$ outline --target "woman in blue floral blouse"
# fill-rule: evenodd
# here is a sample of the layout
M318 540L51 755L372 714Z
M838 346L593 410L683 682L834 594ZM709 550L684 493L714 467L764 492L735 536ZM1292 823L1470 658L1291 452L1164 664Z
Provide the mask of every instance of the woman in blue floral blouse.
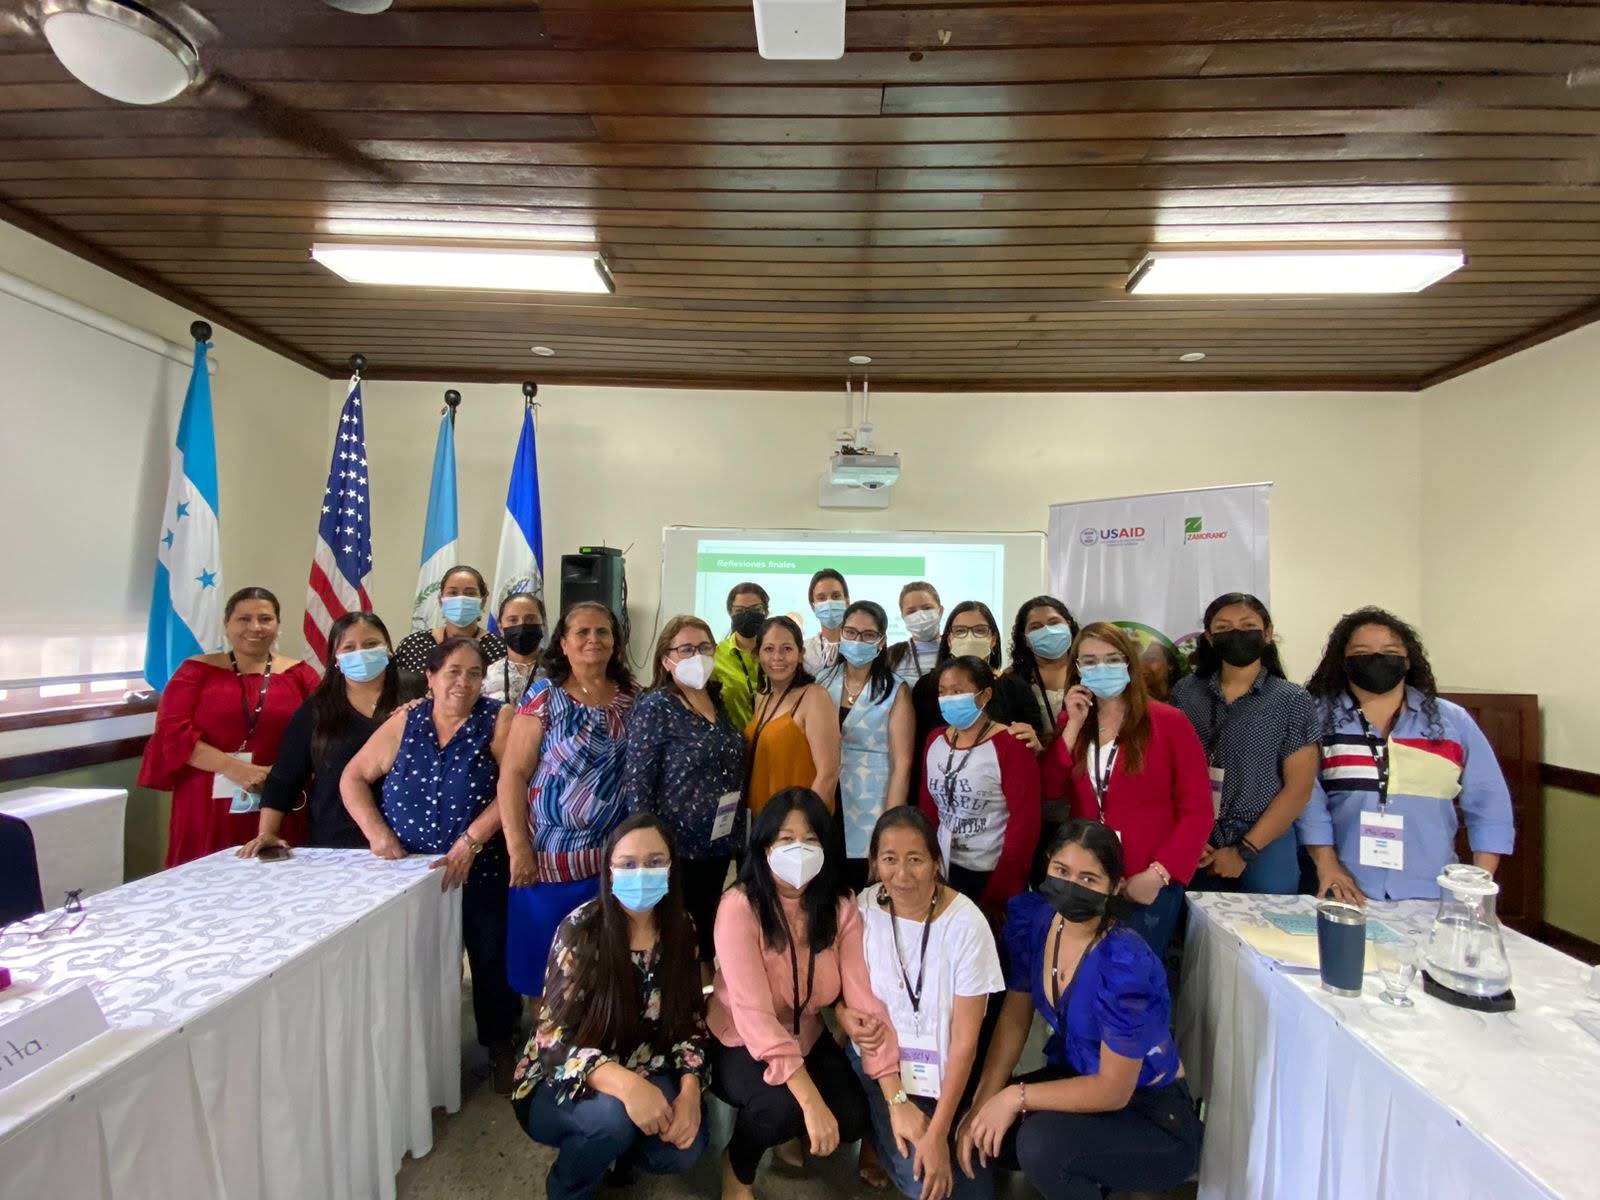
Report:
M580 906L559 926L549 957L540 1021L516 1069L512 1104L528 1136L559 1151L546 1182L548 1200L589 1200L613 1166L638 1167L656 1174L679 1174L690 1168L706 1149L702 1094L706 1076L706 1033L695 932L685 910L669 833L657 817L641 813L619 824L605 847L599 897Z

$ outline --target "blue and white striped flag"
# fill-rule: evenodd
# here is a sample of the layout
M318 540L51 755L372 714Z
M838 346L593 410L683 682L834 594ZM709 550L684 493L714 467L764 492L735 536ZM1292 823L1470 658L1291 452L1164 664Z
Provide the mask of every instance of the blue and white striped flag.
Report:
M185 658L222 649L223 592L220 549L218 479L213 416L207 362L208 343L196 341L193 366L172 454L151 602L144 675L150 686L162 690Z
M458 562L457 488L452 414L447 411L441 419L436 446L412 620L412 630L430 629L440 617L439 594L443 573Z
M532 401L526 403L522 425L511 472L491 598L490 630L499 632L496 616L506 597L519 593L531 593L543 601L543 570L542 525Z

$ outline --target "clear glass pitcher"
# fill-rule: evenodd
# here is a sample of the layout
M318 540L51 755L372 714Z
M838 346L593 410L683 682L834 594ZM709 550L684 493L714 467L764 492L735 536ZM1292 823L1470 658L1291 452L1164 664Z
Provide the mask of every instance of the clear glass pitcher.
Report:
M1437 983L1465 996L1483 999L1499 996L1511 989L1511 974L1495 906L1499 887L1487 870L1466 864L1450 864L1437 879L1441 889L1439 906L1424 954L1426 969Z

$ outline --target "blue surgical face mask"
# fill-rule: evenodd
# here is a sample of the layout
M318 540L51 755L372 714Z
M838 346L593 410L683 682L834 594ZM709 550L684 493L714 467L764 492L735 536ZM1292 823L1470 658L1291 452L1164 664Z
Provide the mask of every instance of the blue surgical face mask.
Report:
M612 870L612 893L623 906L634 912L645 912L653 909L668 893L670 868L632 868Z
M842 639L839 645L839 652L850 665L857 667L867 666L877 657L881 647L879 643L870 643Z
M1058 659L1070 649L1073 638L1070 624L1062 623L1042 626L1028 633L1027 639L1036 656L1049 661Z
M336 662L341 673L349 680L357 682L365 682L375 679L384 673L390 661L390 654L385 647L380 646L339 653L336 657Z
M1080 667L1079 673L1082 684L1097 696L1103 698L1113 698L1122 694L1130 682L1130 672L1127 663L1101 663Z
M982 712L973 693L939 696L938 703L942 719L949 725L962 730L969 728L981 718Z
M847 606L846 602L842 600L826 600L813 605L814 613L823 627L830 630L838 628L842 623Z
M482 601L476 596L457 595L442 598L440 602L442 614L447 622L459 628L471 627L479 618L482 611Z

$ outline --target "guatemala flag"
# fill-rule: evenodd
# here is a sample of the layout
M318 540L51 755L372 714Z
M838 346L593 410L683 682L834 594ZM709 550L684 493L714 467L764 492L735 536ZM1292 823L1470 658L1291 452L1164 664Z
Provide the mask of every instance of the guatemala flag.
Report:
M412 620L413 630L430 629L440 617L439 594L443 573L457 563L458 548L457 494L452 412L447 411L441 419L436 448Z
M507 596L519 593L531 593L543 601L543 572L542 526L532 401L526 405L510 478L491 599L489 629L499 632L496 615Z
M191 374L172 455L151 602L144 675L151 687L161 690L187 657L222 650L222 591L217 460L207 360L208 342L196 341Z

